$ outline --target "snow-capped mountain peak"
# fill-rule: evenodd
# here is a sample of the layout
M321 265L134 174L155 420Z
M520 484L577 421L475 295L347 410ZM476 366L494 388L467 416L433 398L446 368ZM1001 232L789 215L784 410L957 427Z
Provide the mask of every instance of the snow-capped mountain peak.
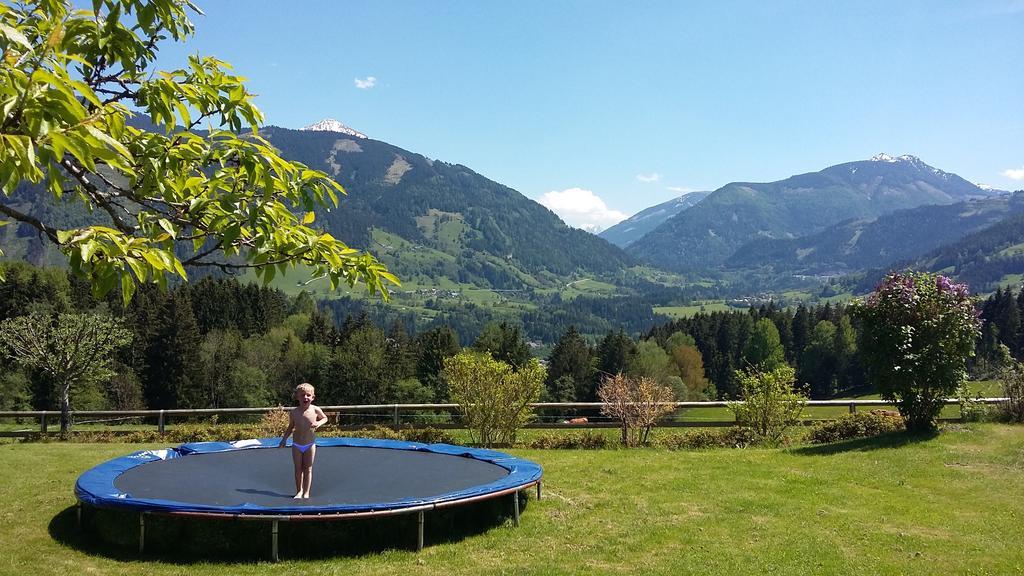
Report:
M889 155L883 152L871 157L870 161L877 162L897 163L901 162L921 165L924 163L917 157L912 155L906 154L895 157Z
M936 173L940 173L942 172L926 164L917 157L912 155L906 154L895 157L889 155L885 153L878 153L869 160L875 162L898 163L902 163L911 165L919 169L929 169Z
M309 131L318 131L335 132L366 139L366 135L353 129L334 119L328 118L302 128L300 130Z

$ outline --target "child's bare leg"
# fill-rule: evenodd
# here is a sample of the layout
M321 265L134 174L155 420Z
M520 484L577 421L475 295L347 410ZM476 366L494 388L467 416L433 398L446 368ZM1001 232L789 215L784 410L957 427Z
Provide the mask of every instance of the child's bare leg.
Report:
M310 489L312 481L313 467L313 461L315 456L316 448L315 444L309 448L309 449L303 456L302 466L303 468L302 479L303 483L302 488L302 498L310 498Z
M303 493L303 460L304 454L298 449L293 446L292 451L294 471L294 476L296 491L294 498L301 498Z

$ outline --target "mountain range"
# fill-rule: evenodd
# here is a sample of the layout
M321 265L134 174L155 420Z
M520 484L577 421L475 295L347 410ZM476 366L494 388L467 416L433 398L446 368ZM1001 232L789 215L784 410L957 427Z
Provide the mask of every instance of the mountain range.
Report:
M695 205L708 196L710 192L690 192L669 201L645 209L615 225L608 228L597 235L620 247L624 248L630 244L656 228L677 214Z
M553 212L512 189L488 179L465 166L432 159L371 138L335 121L325 121L299 131L270 125L260 131L285 157L327 172L346 188L347 194L341 198L338 208L319 217L317 223L354 246L371 250L401 277L424 276L436 284L443 277L453 282L503 289L552 286L576 274L613 275L636 261L620 249L587 232L566 226Z
M767 239L755 240L739 248L725 263L727 269L769 268L772 272L806 275L834 275L887 266L917 258L941 246L959 241L963 237L985 229L1013 215L1024 213L1024 193L1009 194L945 205L928 205L892 212L873 219L853 219L842 222L817 233L791 239Z
M848 219L873 219L890 212L925 205L949 204L998 195L998 191L984 189L954 174L937 169L912 156L892 157L881 153L869 160L844 163L816 172L798 175L772 183L734 182L719 188L691 207L681 211L627 246L626 250L640 260L661 268L674 271L696 271L721 267L744 246L755 240L774 239L791 239L821 232L831 226Z
M679 306L695 298L734 297L797 286L806 293L837 275L852 274L859 290L890 267L914 266L965 275L987 286L1006 280L1006 274L1024 273L1024 196L983 188L913 157L880 155L769 183L733 182L711 192L694 192L642 211L597 236L568 226L547 208L463 165L436 160L372 138L335 120L326 120L299 130L270 126L260 131L286 157L327 172L347 189L337 209L319 213L315 224L358 248L370 250L401 278L404 286L391 304L415 323L449 322L468 338L487 318L530 319L529 334L549 342L571 323L592 335L626 325L630 331L646 330L654 320L652 306ZM79 205L54 204L34 187L23 183L7 201L28 213L50 216L63 227L80 226L104 217L102 213L89 214ZM64 259L27 226L0 227L0 241L9 257L53 265ZM295 292L296 277L277 278L274 285Z

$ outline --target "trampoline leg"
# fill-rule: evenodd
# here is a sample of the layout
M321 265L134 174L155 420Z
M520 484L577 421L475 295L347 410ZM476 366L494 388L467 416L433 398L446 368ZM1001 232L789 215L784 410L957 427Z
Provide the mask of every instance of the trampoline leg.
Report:
M76 509L77 527L81 532L83 525L82 521L83 517L82 504L80 501L76 504Z
M418 511L418 526L417 549L416 547L417 552L422 551L424 544L424 527L425 519L423 511Z
M541 484L542 484L539 480L536 485L537 496L538 502L541 498L541 491L542 489Z
M279 525L279 521L276 519L272 521L272 543L271 558L273 562L279 562L278 543Z
M513 493L514 515L514 524L517 528L520 524L520 519L519 498L519 494L518 490Z
M144 513L139 513L139 545L138 550L140 555L144 553L145 535L145 526Z

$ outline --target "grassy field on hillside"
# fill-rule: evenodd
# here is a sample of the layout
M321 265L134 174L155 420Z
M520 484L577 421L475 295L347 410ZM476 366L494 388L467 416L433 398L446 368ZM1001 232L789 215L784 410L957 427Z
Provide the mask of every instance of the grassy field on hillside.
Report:
M5 503L0 531L0 574L186 574L193 576L240 574L391 574L395 575L560 574L1018 574L1024 571L1024 524L1024 426L988 425L952 426L936 437L908 438L900 435L815 447L674 452L656 449L512 451L544 465L544 499L530 501L518 529L507 523L459 540L435 542L419 553L401 549L356 555L329 555L290 561L304 549L282 549L283 562L204 560L164 556L137 556L134 550L98 544L94 535L75 530L73 484L80 472L106 460L144 447L134 444L0 444L0 495ZM395 542L408 540L407 534L395 534Z

